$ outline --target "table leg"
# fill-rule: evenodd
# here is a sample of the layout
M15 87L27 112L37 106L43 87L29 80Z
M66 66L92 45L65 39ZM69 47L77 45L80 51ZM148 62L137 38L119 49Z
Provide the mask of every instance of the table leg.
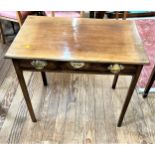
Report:
M94 15L95 11L90 11L90 18L94 18Z
M46 73L45 72L41 72L42 77L44 86L47 86L47 80Z
M123 106L119 119L117 126L120 127L122 124L123 119L125 114L131 98L133 93L138 80L140 74L143 66L141 65L137 67L137 71L136 71L135 75L133 75L132 79L128 92Z
M5 39L3 30L2 25L0 20L0 30L3 43L4 45L5 43Z
M145 90L144 91L143 98L146 98L152 85L153 85L155 78L155 65L152 71L151 75L146 86Z
M24 78L22 69L19 67L17 60L13 60L14 67L19 81L23 94L27 105L27 107L29 111L31 118L33 122L37 122L33 109L30 98L28 92L26 84Z
M96 18L101 19L103 19L106 12L107 11L97 11L96 14Z
M115 74L114 76L113 85L112 83L112 88L115 89L116 87L116 86L118 79L119 74Z
M13 33L16 34L15 27L14 26L14 22L10 21L12 22L10 22L13 29Z
M123 13L123 20L126 20L127 16L127 13L129 12L125 11Z
M119 17L119 12L117 11L116 10L115 15L115 16L118 21Z

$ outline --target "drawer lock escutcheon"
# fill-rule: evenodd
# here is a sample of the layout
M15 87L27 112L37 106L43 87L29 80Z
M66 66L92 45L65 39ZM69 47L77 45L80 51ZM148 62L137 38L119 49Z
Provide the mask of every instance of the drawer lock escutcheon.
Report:
M85 63L83 62L70 62L70 64L73 68L78 69L79 69L85 66Z
M111 73L118 74L122 69L123 71L124 67L123 65L115 64L114 65L110 65L108 68L109 71L110 69Z
M35 69L40 70L44 68L46 65L47 67L47 62L45 61L37 60L33 60L31 63L31 64Z

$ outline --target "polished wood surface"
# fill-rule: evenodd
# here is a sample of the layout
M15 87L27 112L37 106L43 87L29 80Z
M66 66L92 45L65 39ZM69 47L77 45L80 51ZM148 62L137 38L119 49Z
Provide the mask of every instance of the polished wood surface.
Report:
M136 64L145 64L149 62L146 55L135 25L134 21L124 21L92 19L82 19L84 18L76 19L66 18L56 17L58 18L29 16L23 25L20 31L5 56L10 58L39 59L53 60L66 61L75 61L98 62L111 62L115 63Z

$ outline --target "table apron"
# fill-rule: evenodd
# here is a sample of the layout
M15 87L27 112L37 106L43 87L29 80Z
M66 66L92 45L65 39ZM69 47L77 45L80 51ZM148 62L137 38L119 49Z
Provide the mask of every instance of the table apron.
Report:
M71 64L71 62L55 61L46 61L46 63L47 63L45 67L41 69L37 69L32 65L32 61L34 60L27 60L15 59L16 63L17 63L21 70L29 71L42 72L59 72L76 73L93 74L114 74L109 70L109 66L114 64L112 63L96 63L84 62L84 66L80 68L74 68ZM123 64L118 64L121 65L125 68L118 73L121 75L134 75L136 72L139 65ZM75 63L77 63L76 61ZM79 63L81 63L80 61Z

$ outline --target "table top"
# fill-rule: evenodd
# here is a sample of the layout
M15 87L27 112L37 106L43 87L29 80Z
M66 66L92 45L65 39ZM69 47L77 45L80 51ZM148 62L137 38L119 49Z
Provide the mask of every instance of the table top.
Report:
M26 20L23 25L10 47L5 56L6 58L17 59L37 59L44 60L65 61L102 62L133 64L144 64L148 63L148 59L145 52L144 48L137 30L135 22L130 20L107 20L99 19L77 18L49 17L38 16L29 16Z

